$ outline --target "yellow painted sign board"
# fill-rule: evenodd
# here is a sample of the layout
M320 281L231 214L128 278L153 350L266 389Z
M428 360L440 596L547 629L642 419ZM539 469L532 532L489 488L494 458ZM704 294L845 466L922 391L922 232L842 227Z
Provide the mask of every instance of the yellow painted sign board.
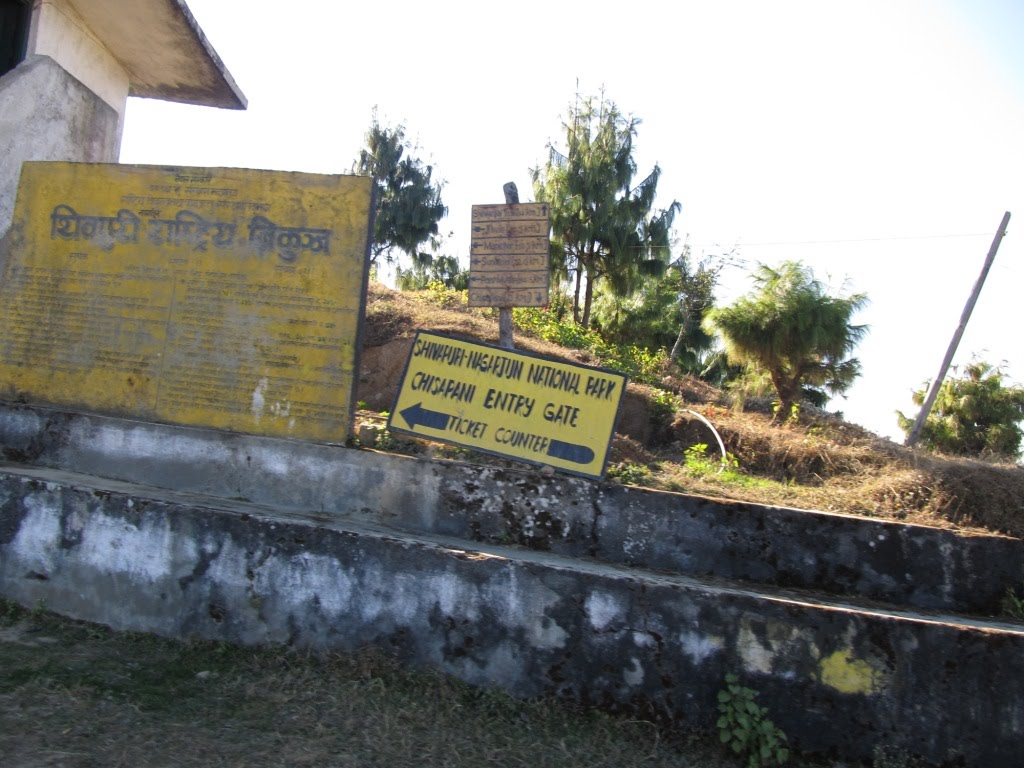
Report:
M546 306L549 302L550 271L549 264L549 216L548 205L544 203L472 205L472 228L468 301L469 306L506 307L533 307Z
M221 168L197 168L31 162L23 165L8 255L4 255L0 297L0 398L162 422L324 442L342 442L349 436L368 268L372 181L367 178Z
M603 477L618 411L627 378L614 371L553 360L530 354L428 332L417 333L388 425L392 430L440 442L450 443L534 464L548 465L569 473L594 478Z

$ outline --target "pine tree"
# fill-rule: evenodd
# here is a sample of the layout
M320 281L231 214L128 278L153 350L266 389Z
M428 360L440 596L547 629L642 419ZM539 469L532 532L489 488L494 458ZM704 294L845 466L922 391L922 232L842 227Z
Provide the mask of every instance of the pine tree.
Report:
M375 109L370 127L365 136L366 145L353 167L353 173L372 176L375 184L376 204L373 242L371 248L371 262L376 264L382 255L389 264L395 260L395 250L408 254L414 261L429 264L429 255L419 253L421 244L437 239L439 222L448 213L441 196L443 183L432 180L433 168L410 154L413 148L405 138L405 127L401 124L394 128L380 125Z
M672 222L680 207L674 200L665 210L653 211L660 171L658 165L638 184L632 183L637 170L632 154L639 119L624 116L614 103L603 96L576 102L564 126L568 154L563 154L549 144L549 160L543 169L533 169L532 176L536 200L549 203L552 229L552 277L574 282L573 312L576 323L588 328L595 291L602 280L615 296L627 296L639 288L645 276L662 274L668 264Z

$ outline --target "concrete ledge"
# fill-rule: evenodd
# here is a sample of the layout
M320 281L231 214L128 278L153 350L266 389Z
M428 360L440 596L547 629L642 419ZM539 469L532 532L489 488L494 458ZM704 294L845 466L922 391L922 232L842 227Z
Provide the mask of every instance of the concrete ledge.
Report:
M513 547L469 547L463 542L438 536L406 535L356 522L277 514L256 505L161 492L49 470L8 468L0 472L0 593L29 605L41 600L61 613L121 628L249 643L285 643L316 648L352 649L369 643L393 650L411 662L433 666L476 684L499 686L518 696L549 694L703 726L713 724L716 694L727 672L736 672L770 710L773 719L798 747L854 759L868 758L876 744L900 747L936 763L958 760L989 768L1017 768L1024 745L1024 632L1013 626L920 617L900 612L871 612L682 576L663 575ZM390 459L366 454L361 460L390 466Z
M564 477L544 478L540 473L413 459L373 452L137 422L34 408L0 407L0 455L7 460L231 499L247 500L285 510L363 518L412 532L435 533L477 541L513 543L569 555L594 557L610 562L882 600L893 605L993 615L1008 587L1024 583L1024 541L998 536L962 536L940 529L617 486Z

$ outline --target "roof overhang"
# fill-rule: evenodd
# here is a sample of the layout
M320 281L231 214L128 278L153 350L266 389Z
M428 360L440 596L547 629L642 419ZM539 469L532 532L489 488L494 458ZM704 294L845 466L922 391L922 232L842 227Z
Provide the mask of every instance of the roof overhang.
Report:
M247 101L183 0L68 0L91 31L120 63L129 76L129 96L232 109L246 109Z

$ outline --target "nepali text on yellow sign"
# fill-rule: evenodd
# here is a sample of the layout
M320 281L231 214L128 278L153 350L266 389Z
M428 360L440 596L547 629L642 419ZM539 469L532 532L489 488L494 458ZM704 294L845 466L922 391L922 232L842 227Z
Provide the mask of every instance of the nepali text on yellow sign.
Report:
M27 162L23 167L12 232L13 241L0 284L0 398L172 423L326 442L345 441L351 424L359 329L365 303L371 192L370 179L254 170Z
M626 376L613 371L561 362L520 352L421 331L415 338L396 403L389 419L390 429L541 465L549 465L573 474L597 478L603 477L619 405L626 385Z

